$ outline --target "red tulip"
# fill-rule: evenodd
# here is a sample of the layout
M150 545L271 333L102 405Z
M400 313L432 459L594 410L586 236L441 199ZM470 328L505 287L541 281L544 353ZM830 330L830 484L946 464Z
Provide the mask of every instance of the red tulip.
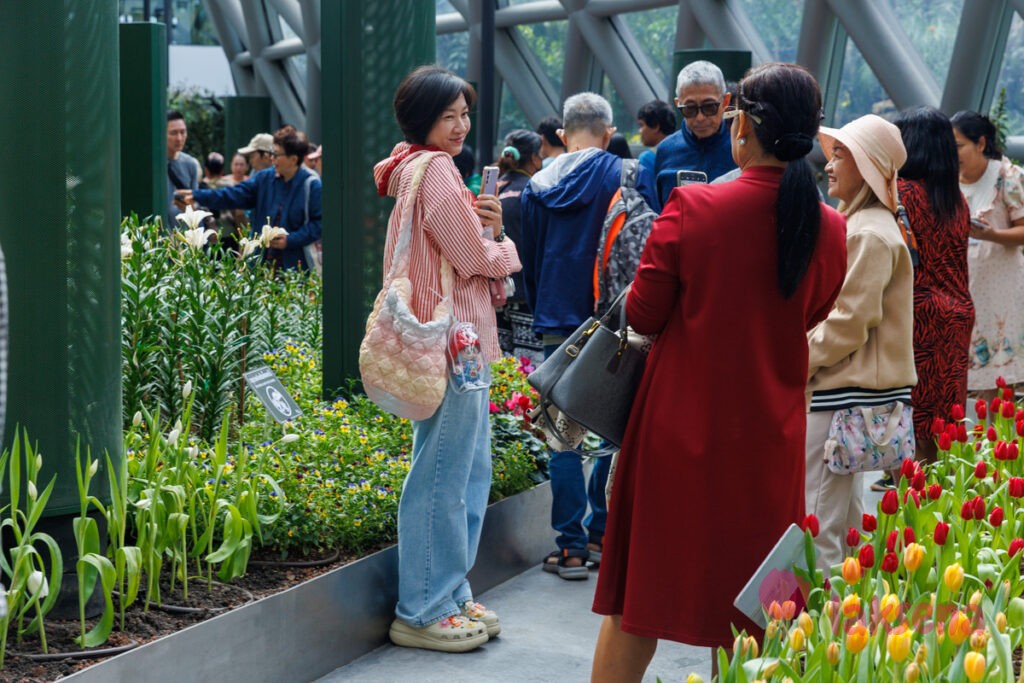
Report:
M1024 420L1020 420L1015 423L1016 432L1019 437L1024 437Z
M965 410L963 405L958 403L954 403L951 408L951 415L954 420L959 422L965 418Z
M962 422L957 425L957 435L956 440L961 443L967 443L968 439L968 435L967 430L965 424Z
M977 399L975 406L975 411L979 419L980 420L984 420L987 415L987 405L985 399Z
M912 489L919 491L923 491L925 487L926 483L926 478L925 474L923 470L919 470L914 476L911 482Z
M1008 547L1008 556L1013 557L1021 551L1024 547L1024 539L1018 537L1011 540Z
M809 514L805 516L801 528L804 530L810 530L812 537L817 537L820 527L818 518L814 514Z
M917 470L917 464L911 459L907 459L902 462L900 473L903 478L910 480L914 475Z
M897 542L899 538L899 534L896 530L892 530L889 534L886 541L886 551L890 553L895 552Z
M916 507L920 508L920 495L918 490L914 488L908 488L904 494L903 502L906 504L908 497L913 500Z
M1019 449L1016 441L1009 444L1007 448L1006 459L1009 461L1016 460L1019 455Z
M1015 397L1014 396L1014 391L1012 387L1005 387L1002 392L1002 397L1005 402L1013 402ZM1004 408L1005 410L1005 403Z
M858 559L862 567L866 569L873 567L875 560L873 545L865 544L860 549L858 553Z
M945 431L945 421L939 417L935 417L933 421L931 430L933 435L937 436L941 434Z
M1001 440L995 443L993 453L993 457L999 461L1006 460L1007 447L1007 443Z
M942 492L942 488L940 484L936 483L928 486L928 498L931 500L936 500L940 497Z
M889 489L884 493L881 503L881 510L884 514L891 515L895 514L899 507L899 501L897 491Z
M996 379L996 385L998 389L1003 389L1007 387L1007 382L1003 376L998 376Z
M1004 520L1004 512L1002 508L996 505L992 510L989 516L989 521L992 526L997 527L1001 525Z
M853 527L849 527L846 537L846 544L852 548L857 546L860 542L860 534L857 529Z
M916 535L912 527L905 527L903 533L904 545L908 545L912 543L916 542Z
M979 461L976 465L974 472L974 477L978 479L983 479L987 474L987 465L985 461Z
M945 544L950 527L949 523L941 522L937 522L933 537L936 544L941 546Z
M1016 477L1010 477L1008 483L1008 492L1011 497L1016 498L1020 498L1024 497L1024 478Z
M862 517L862 527L864 531L869 533L875 531L877 528L877 520L875 516L868 513L864 513Z
M995 443L998 439L998 435L996 430L994 426L989 426L987 432L986 436L989 441Z
M938 440L938 449L942 451L949 451L952 445L952 440L949 434L944 432L943 434L939 435Z
M986 504L983 498L978 494L971 502L972 506L973 516L974 520L980 520L985 518L986 514Z
M989 405L989 412L993 414L993 416L998 416L1000 413L1002 404L1002 400L997 396L992 399Z
M1006 389L1011 393L1011 397L1002 403L1001 412L1002 417L1007 418L1013 418L1016 411L1014 403L1012 401L1012 389Z
M891 573L895 572L899 566L899 560L897 556L894 552L888 552L884 557L881 565L881 569L886 572Z
M960 515L963 520L968 521L973 520L973 510L972 503L969 499L962 504Z

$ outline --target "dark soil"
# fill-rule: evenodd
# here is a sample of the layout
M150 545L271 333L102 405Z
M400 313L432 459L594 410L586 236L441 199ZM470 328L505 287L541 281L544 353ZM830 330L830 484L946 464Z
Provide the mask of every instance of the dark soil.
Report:
M316 566L289 566L277 563L278 558L264 554L254 553L255 564L250 565L248 573L225 586L215 584L212 591L208 590L206 581L190 577L187 603L183 598L179 581L172 592L166 582L161 583L161 600L164 610L151 605L148 610L144 608L145 586L140 587L139 599L126 611L124 631L120 630L115 616L115 628L109 640L99 650L149 642L248 603L252 599L259 599L282 591L353 561L356 557L327 553L324 557L292 558L291 562L309 564L311 559ZM37 634L26 637L21 644L15 642L13 630L8 642L5 661L0 671L0 682L32 683L58 680L115 654L83 658L83 651L72 640L82 632L79 621L60 621L47 619L45 623L49 655L67 653L69 657L47 661L38 661L32 657L43 654ZM186 613L174 610L174 606L185 606L191 609ZM87 629L95 625L95 620L87 620ZM75 580L72 574L64 580Z

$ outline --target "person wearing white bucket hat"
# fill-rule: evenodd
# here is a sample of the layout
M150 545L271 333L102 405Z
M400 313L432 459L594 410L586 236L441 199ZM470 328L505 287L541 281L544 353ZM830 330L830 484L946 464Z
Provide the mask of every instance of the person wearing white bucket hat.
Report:
M868 114L839 129L821 127L818 137L827 160L828 194L839 200L839 211L847 216L847 273L836 304L826 319L808 333L809 351L808 390L811 394L806 433L806 512L817 515L821 529L815 541L818 565L824 569L843 560L843 539L849 527L861 528L863 474L834 474L824 460L826 440L836 436L833 415L850 408L910 405L911 390L917 379L913 351L913 268L910 254L894 215L898 204L897 173L907 156L898 127L877 116Z

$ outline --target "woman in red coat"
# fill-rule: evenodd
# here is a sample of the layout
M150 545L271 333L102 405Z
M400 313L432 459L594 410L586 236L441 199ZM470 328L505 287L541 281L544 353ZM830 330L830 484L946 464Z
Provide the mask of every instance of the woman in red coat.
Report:
M729 111L733 155L743 174L736 180L718 185L690 185L673 191L648 240L627 305L628 322L641 334L657 334L632 411L613 486L594 611L606 616L598 641L592 675L593 681L640 681L660 638L710 647L732 644L730 624L749 631L757 627L732 605L734 599L788 526L803 519L805 398L808 363L806 331L827 315L843 282L846 257L844 219L819 201L811 167L805 159L820 124L821 96L815 79L800 66L776 63L757 66L741 82L735 110Z

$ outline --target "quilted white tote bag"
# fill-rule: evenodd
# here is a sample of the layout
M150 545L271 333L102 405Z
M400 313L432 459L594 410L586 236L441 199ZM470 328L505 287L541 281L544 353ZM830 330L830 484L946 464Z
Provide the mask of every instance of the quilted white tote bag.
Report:
M396 245L391 268L366 323L366 333L360 346L359 365L365 394L379 407L399 417L421 421L432 416L443 400L448 383L446 348L449 330L453 321L451 295L454 273L450 263L442 256L441 263L442 299L434 310L432 319L421 323L411 308L412 285L408 276L413 210L420 183L433 154L425 154L417 161L406 202L406 208Z

